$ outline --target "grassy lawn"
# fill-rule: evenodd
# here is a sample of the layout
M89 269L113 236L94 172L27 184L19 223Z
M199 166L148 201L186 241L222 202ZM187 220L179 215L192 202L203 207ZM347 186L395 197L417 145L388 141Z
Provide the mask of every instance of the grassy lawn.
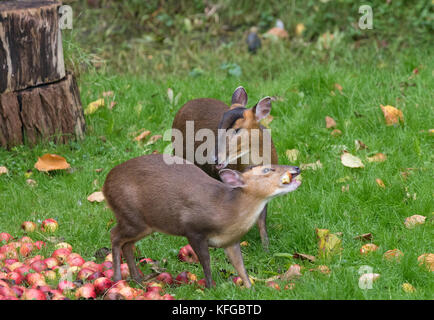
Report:
M247 90L250 107L265 96L276 96L272 106L270 126L281 164L299 165L320 162L323 168L302 170L303 183L297 191L271 201L268 208L269 253L263 250L256 226L243 238L249 245L242 247L245 265L250 276L265 279L283 273L293 264L300 264L304 269L292 290L283 290L287 282L277 280L282 290L269 288L259 279L251 290L236 287L229 277L233 269L221 249L211 249L211 265L216 287L205 291L186 285L167 289L178 299L432 299L434 295L434 274L418 265L417 258L424 253L434 253L433 134L434 67L432 40L424 19L403 21L403 32L395 36L397 26L389 24L390 10L377 11L377 26L371 39L360 31L335 32L330 45L321 44L321 35L326 29L333 33L333 18L345 26L338 10L332 17L319 14L324 6L340 10L341 3L308 1L308 7L299 9L293 2L283 22L292 28L304 17L307 30L303 39L292 34L290 42L264 40L262 49L254 56L246 51L245 31L258 20L263 33L284 6L273 2L275 11L260 10L251 15L243 14L247 1L232 9L225 0L226 11L220 8L222 24L235 21L225 34L218 22L189 12L193 30L188 32L185 16L160 13L153 21L148 11L157 10L159 0L144 9L141 1L131 1L131 12L143 12L143 19L152 21L133 35L126 21L137 21L125 14L120 21L116 11L75 8L74 31L63 31L66 65L77 75L83 107L103 96L103 92L113 91L114 96L105 98L105 106L86 116L86 139L64 145L42 142L34 147L18 146L8 151L0 148L0 166L8 167L8 173L0 176L0 230L18 237L24 235L19 225L25 220L38 221L54 217L60 224L54 236L63 239L87 260L92 260L97 249L111 246L109 230L114 226L113 213L103 204L86 201L90 194L101 189L107 174L114 166L134 157L164 151L170 142L161 140L149 145L133 140L145 128L157 136L170 128L175 114L187 100L203 97L216 98L229 104L234 89L242 84ZM160 234L155 234L137 243L138 256L167 261L165 268L174 276L185 270L203 278L202 266L180 262L177 257L179 249L187 243L186 239ZM333 233L341 233L343 252L328 259L319 259L316 228L328 229ZM72 170L48 174L37 171L33 165L45 152L65 156ZM391 105L404 112L404 124L387 127L380 105ZM358 287L359 271L362 266L372 267L372 272L382 275L368 291ZM357 169L342 166L340 158L343 149L360 158L366 167ZM353 239L363 233L371 233L378 250L363 256L359 250L366 242ZM415 214L426 216L426 223L407 230L404 219ZM385 251L396 248L405 253L399 264L382 258ZM325 123L326 115L334 118L342 135L333 136ZM203 10L203 1L195 1L196 9L180 0L178 10ZM318 256L314 263L292 258L294 252ZM420 2L406 8L426 17L428 13ZM366 158L381 152L388 157L385 162L369 162ZM284 155L289 148L300 151L297 161L292 162ZM324 264L331 270L329 275L308 271ZM41 254L49 257L55 245L49 242ZM407 293L401 288L405 282L417 288L415 292ZM370 149L356 150L355 140L361 140ZM168 87L179 97L172 103L168 97ZM48 240L42 233L31 234L33 240ZM38 184L32 187L25 182L30 177ZM378 187L376 179L382 179L386 188ZM346 6L357 8L351 1L344 1ZM401 1L390 4L400 10ZM408 30L414 30L415 38L408 36ZM107 107L113 100L117 104L111 109Z
M283 272L294 262L305 267L303 276L295 282L295 289L276 291L257 281L253 291L236 287L221 270L233 271L221 249L211 249L213 277L217 284L216 288L202 292L189 285L168 290L179 298L190 299L428 299L434 296L434 279L431 273L418 266L416 257L433 249L432 153L433 141L427 130L432 128L432 72L434 65L429 56L412 49L394 56L381 65L375 61L360 66L356 60L328 65L306 60L282 66L280 72L265 80L261 76L245 79L221 75L181 78L174 77L156 81L145 77L88 72L80 77L79 82L84 106L100 97L104 91L114 91L117 104L113 109L103 108L86 117L87 135L85 140L64 145L42 143L33 148L19 146L10 151L0 150L0 164L9 168L9 174L0 176L0 230L18 236L24 233L18 229L23 220L37 221L52 217L59 221L60 227L55 236L62 237L87 259L91 259L97 249L110 246L109 231L113 214L103 204L91 203L85 199L93 192L100 190L106 175L112 167L128 159L158 150L162 152L168 143L161 140L149 147L133 141L134 133L144 127L154 134L161 134L168 129L177 110L188 100L199 97L213 97L229 103L233 90L241 84L246 87L251 105L267 94L282 98L273 103L271 130L282 164L291 164L284 154L287 149L298 149L301 155L295 164L322 161L322 169L302 171L303 185L295 192L272 201L269 208L268 226L271 246L268 254L262 250L258 230L254 227L244 238L249 244L243 251L246 266L251 276L264 279ZM167 270L175 275L186 269L202 279L203 273L200 265L187 265L177 260L177 250L186 243L186 239L155 234L137 244L142 256L158 260L167 259ZM314 264L274 254L295 252L317 255L318 249L315 228L328 228L334 233L342 232L342 254L327 260L317 260ZM40 173L33 167L38 157L45 153L54 153L64 156L72 166L72 171L53 174ZM396 106L404 112L405 125L386 127L379 104ZM381 275L370 291L358 288L359 268L365 264ZM373 234L373 242L379 246L378 250L366 256L361 255L359 250L363 243L352 238L368 231ZM366 163L363 169L346 168L340 162L340 153L345 148ZM403 219L414 214L427 215L427 223L411 230L405 228ZM387 262L381 257L385 250L397 248L405 253L401 263ZM327 114L335 119L342 135L335 138L325 126L324 118ZM379 152L388 155L385 163L367 162L366 157ZM177 105L168 103L167 92L168 87L181 94ZM330 275L307 271L323 263L331 269ZM408 295L400 287L407 281L418 290ZM355 151L355 139L363 141L370 150ZM38 186L31 187L25 183L30 171ZM414 168L406 181L400 173L407 168ZM376 186L375 178L382 178L386 189ZM408 81L415 67L419 67L419 73ZM342 94L333 87L336 82L343 87ZM34 235L34 240L44 240L43 235ZM342 185L350 185L347 192L341 191Z

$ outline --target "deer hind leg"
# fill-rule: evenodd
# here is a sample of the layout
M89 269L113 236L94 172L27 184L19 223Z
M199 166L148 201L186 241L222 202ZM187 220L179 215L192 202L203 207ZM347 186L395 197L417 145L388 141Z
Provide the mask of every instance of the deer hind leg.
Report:
M262 245L265 251L268 251L269 247L269 240L266 225L267 209L267 205L266 205L260 215L257 222L258 228L259 230L262 243Z

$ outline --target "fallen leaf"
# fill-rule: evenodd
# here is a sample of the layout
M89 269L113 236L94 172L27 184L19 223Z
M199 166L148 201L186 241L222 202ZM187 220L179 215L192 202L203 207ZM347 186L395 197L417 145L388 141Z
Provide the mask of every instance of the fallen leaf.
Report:
M105 104L104 99L103 100L102 98L90 103L89 104L85 110L84 113L86 115L92 114Z
M371 240L373 238L371 233L367 233L359 235L353 238L356 240Z
M325 117L326 127L327 128L335 128L337 124L336 125L336 121L332 118L333 117L327 116Z
M273 121L274 117L270 115L269 115L266 117L261 120L260 121L260 125L261 123L264 127L269 128L271 122Z
M386 122L386 125L391 126L389 125L399 124L400 120L403 124L404 120L404 117L402 111L392 106L388 105L384 106L380 105L382 111Z
M368 244L363 245L360 250L360 253L363 254L367 254L371 252L376 251L378 248L378 246L372 243L368 243Z
M289 37L289 36L287 31L281 28L275 27L274 27L267 31L266 35L278 39L276 38L285 39Z
M397 249L392 249L387 251L383 254L383 258L389 261L394 261L399 262L400 260L404 255L404 254L401 250Z
M295 33L297 36L301 36L306 28L305 29L305 25L302 23L298 23L295 28Z
M240 244L240 246L246 247L250 245L249 244L247 241L242 241Z
M377 280L380 276L380 274L374 273L365 273L361 275L359 279L359 287L362 288L366 289L371 288L371 284Z
M293 162L297 161L299 154L300 154L299 150L295 149L290 149L285 152L287 153L285 153L289 161Z
M70 168L70 164L68 163L64 157L54 154L45 154L41 157L38 157L38 161L35 163L34 167L39 171L46 172L54 170L63 170L68 169Z
M387 160L387 156L385 154L381 153L378 153L371 157L369 157L366 159L370 162L383 162Z
M314 256L306 254L298 253L294 253L293 256L294 260L295 259L307 260L313 263L314 261L315 263L316 258Z
M349 190L349 184L345 185L344 184L341 188L341 191L344 192L348 192Z
M136 137L135 136L134 140L139 142L147 138L151 133L149 130L146 130L144 131Z
M8 172L8 169L4 166L0 166L0 175L5 174L9 173Z
M418 261L420 266L424 265L430 271L434 271L434 254L430 253L427 253L423 254L417 258Z
M87 200L90 202L102 202L106 199L105 198L102 192L98 191L99 192L95 192L88 196Z
M352 168L364 168L364 165L361 160L357 157L345 151L344 152L341 156L341 162L344 166Z
M149 139L149 140L147 144L150 145L148 144L152 144L154 143L163 137L161 136L163 135L155 135L153 136Z
M340 84L336 83L334 85L335 89L337 89L341 94L343 89L343 88Z
M37 182L35 180L31 179L27 179L26 182L29 186L33 186L32 187L37 185Z
M375 180L378 186L382 188L386 188L385 184L384 183L381 179L377 178L375 179L377 180Z
M355 143L356 151L367 149L369 148L360 140L355 140Z
M302 164L300 164L300 169L302 170L309 169L316 170L322 168L322 164L321 164L320 160L318 160L314 163Z
M342 133L342 131L338 129L334 129L331 133L331 135L336 137L337 136L341 135Z
M320 265L316 268L308 270L311 271L315 271L325 274L330 274L331 272L331 270L325 265Z
M117 105L117 102L115 101L111 101L109 107L110 111L111 110Z
M414 216L407 217L404 222L405 226L409 229L413 229L416 225L424 224L426 219L426 217L421 215L412 215Z
M280 279L284 281L287 281L302 276L301 272L301 266L297 264L292 264L285 273L279 276Z
M317 227L316 231L317 237L319 241L318 240L319 255L320 257L324 257L326 258L331 256L332 255L340 253L342 249L341 245L341 241L336 234L332 234L328 229L318 229Z
M416 291L415 287L413 286L409 283L403 283L402 286L403 291L407 293L412 293Z
M103 171L103 168L99 168L94 170L96 171L94 172L97 172L98 173Z

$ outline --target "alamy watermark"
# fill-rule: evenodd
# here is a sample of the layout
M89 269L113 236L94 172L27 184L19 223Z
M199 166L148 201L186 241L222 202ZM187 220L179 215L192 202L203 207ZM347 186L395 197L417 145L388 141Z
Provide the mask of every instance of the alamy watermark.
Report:
M362 14L362 15L359 20L358 25L361 30L369 29L373 29L373 14L372 7L368 5L363 5L359 7L359 13Z
M63 5L61 6L60 6L58 11L60 15L59 22L59 28L62 30L67 29L71 30L73 27L73 11L71 6L67 5Z

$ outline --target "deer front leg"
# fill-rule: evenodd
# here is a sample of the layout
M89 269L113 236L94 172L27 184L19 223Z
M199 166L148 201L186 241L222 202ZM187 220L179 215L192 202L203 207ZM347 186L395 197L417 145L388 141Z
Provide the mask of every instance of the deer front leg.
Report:
M257 223L260 234L261 239L264 250L268 252L269 248L269 240L267 232L266 224L267 208L267 204L262 211L258 219Z
M241 278L245 287L249 288L251 287L251 283L246 271L244 264L240 246L239 242L237 242L237 243L225 248L225 252L229 259L231 263L234 267Z

